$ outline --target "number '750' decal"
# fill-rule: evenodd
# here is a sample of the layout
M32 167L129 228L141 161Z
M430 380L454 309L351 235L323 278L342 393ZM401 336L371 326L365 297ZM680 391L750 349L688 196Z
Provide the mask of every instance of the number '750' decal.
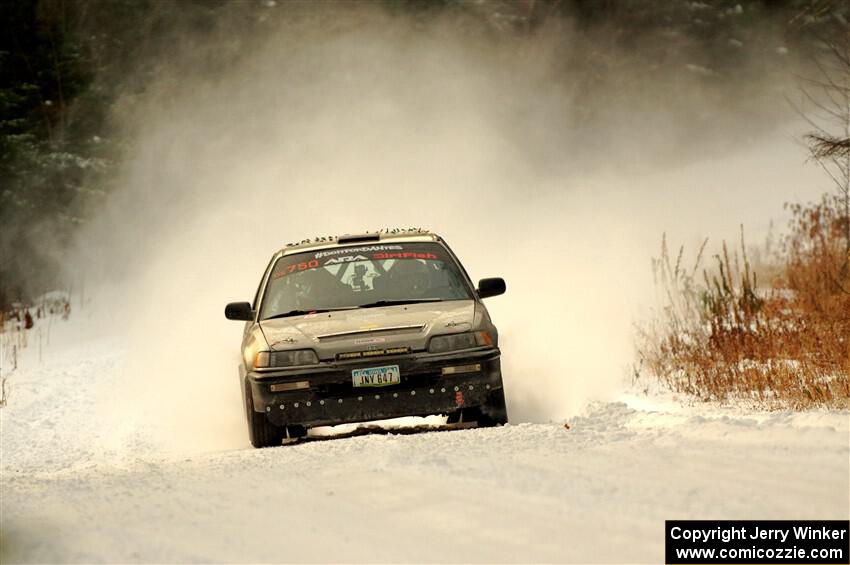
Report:
M274 273L273 276L274 279L279 279L285 276L294 272L307 270L319 267L319 263L316 259L306 262L295 263L287 266L284 270Z

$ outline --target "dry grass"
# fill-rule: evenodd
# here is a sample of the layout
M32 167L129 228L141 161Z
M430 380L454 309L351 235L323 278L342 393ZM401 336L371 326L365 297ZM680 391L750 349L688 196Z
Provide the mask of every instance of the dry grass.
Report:
M745 400L766 408L850 407L850 280L845 232L847 217L841 214L838 200L826 196L821 202L807 206L791 205L792 222L774 257L773 280L761 286L748 258L742 231L740 249L731 255L726 243L707 268L701 269L702 248L691 270L683 269L681 248L674 263L664 241L660 258L653 261L657 287L664 293L664 307L658 319L639 330L641 366L638 379L647 371L661 380L668 388L706 400Z

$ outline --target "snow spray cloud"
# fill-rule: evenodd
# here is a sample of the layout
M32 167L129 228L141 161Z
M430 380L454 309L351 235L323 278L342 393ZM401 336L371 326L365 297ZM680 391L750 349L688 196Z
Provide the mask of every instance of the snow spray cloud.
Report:
M234 448L247 445L236 372L241 325L223 319L225 302L251 299L269 255L289 240L396 226L425 226L445 236L474 277L504 276L508 294L487 301L500 332L509 409L513 421L546 421L567 418L591 398L609 399L621 390L632 355L632 323L636 306L652 295L649 262L665 229L690 243L706 233L730 234L761 205L760 220L774 209L740 197L741 188L771 191L778 207L777 183L786 188L801 159L787 139L760 138L765 149L737 151L735 158L715 147L707 161L676 150L681 134L678 115L718 111L694 86L686 92L693 100L675 112L658 103L654 114L634 114L629 108L651 109L665 92L629 90L626 76L617 79L626 93L585 93L590 69L564 70L556 65L565 53L581 61L587 41L563 25L523 36L495 35L478 26L436 19L424 22L353 5L357 10L300 12L252 42L249 53L223 67L196 69L177 62L164 67L143 93L124 98L117 115L134 135L121 188L80 240L91 267L112 270L100 300L109 307L109 327L127 334L130 351L120 394L108 390L108 402L122 418L157 431L152 437L177 450ZM602 131L581 121L587 106L609 107ZM226 41L175 46L175 54L199 49L213 55ZM782 161L791 165L777 172L770 166Z

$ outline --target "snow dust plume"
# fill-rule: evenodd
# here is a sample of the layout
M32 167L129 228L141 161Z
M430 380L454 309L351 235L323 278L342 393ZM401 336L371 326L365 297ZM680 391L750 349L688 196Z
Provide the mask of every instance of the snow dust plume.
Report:
M591 398L609 398L621 390L631 358L632 321L639 305L652 295L649 262L665 229L687 243L706 233L734 234L739 221L762 221L799 188L794 178L802 158L788 139L774 132L727 153L715 150L708 158L695 158L692 147L676 152L676 118L658 102L658 115L634 114L614 104L604 132L594 131L578 119L573 101L586 76L555 71L570 29L543 29L533 37L499 37L442 21L424 23L365 9L354 14L295 19L252 43L251 53L221 68L186 68L179 58L140 94L129 95L116 115L134 135L120 192L109 201L80 241L82 261L105 282L96 300L109 330L125 334L131 351L121 391L104 391L104 404L118 417L153 429L155 439L177 450L234 448L247 445L236 370L241 324L223 319L225 302L251 299L269 256L286 242L318 235L348 233L391 226L431 228L445 237L475 278L504 276L508 293L486 302L501 332L510 415L517 422L568 418ZM718 111L694 89L692 102L703 112ZM637 104L665 94L643 90L633 98ZM174 49L206 49L212 57L218 46L192 44ZM598 104L606 104L612 93L599 93ZM742 189L754 200L744 203Z

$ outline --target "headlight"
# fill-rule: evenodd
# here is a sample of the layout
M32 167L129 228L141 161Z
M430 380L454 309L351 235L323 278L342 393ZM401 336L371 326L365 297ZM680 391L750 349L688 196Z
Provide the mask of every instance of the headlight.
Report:
M431 339L428 349L430 353L442 353L456 350L469 349L493 344L488 332L480 331L436 336Z
M314 364L319 363L316 353L311 349L303 349L305 350L281 351L270 352L266 351L257 352L254 363L254 368L263 368L286 367Z

